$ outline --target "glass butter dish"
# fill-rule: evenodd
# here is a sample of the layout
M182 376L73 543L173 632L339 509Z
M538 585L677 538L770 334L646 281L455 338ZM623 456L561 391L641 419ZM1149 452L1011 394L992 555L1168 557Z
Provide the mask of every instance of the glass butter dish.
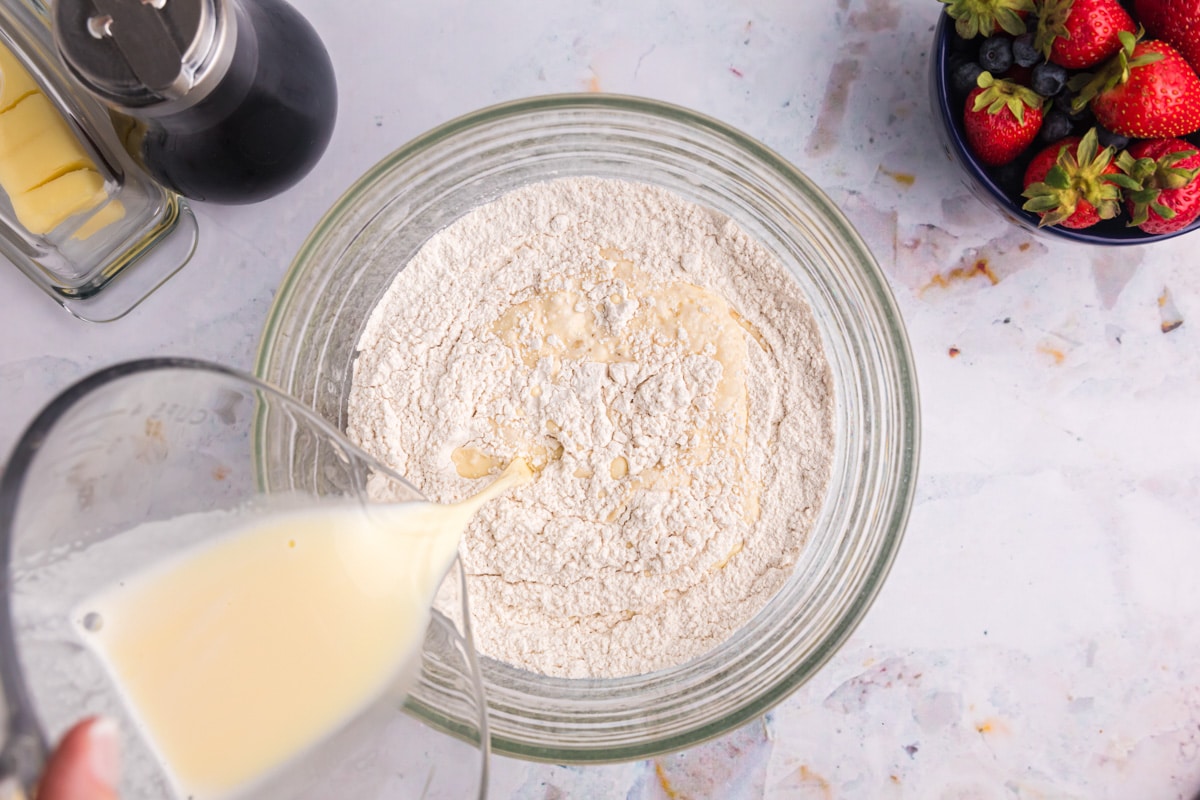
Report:
M108 321L121 317L187 262L196 246L197 228L193 213L179 196L163 188L135 166L122 146L108 111L75 85L56 54L47 6L38 0L9 0L0 4L0 253L71 313L87 321Z

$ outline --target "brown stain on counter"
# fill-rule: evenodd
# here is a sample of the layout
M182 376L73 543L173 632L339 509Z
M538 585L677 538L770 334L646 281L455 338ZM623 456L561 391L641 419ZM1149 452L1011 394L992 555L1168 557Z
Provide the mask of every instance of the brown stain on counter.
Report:
M1181 314L1172 299L1170 290L1164 287L1156 302L1160 312L1161 321L1160 328L1162 333L1167 334L1177 329L1183 325L1184 321Z
M1047 344L1042 344L1037 347L1038 352L1051 356L1055 365L1060 365L1066 361L1066 355L1062 350Z
M900 9L889 0L866 0L866 10L851 12L849 19L849 26L854 30L866 33L876 33L896 28L900 24L901 14Z
M827 779L811 770L807 765L801 765L791 776L795 783L793 788L807 787L817 789L826 800L833 800L834 795L832 786Z
M1010 729L1004 721L996 718L989 718L984 720L976 725L976 730L980 735L1009 733Z
M945 273L936 274L928 283L919 290L919 294L923 294L931 288L949 288L954 282L969 280L981 276L986 277L992 286L998 284L1000 279L992 269L987 258L980 257L968 266L956 267Z
M842 127L851 86L860 76L860 62L854 59L845 59L835 63L830 72L816 125L807 143L806 153L811 156L824 155L833 149L837 142Z
M916 176L910 173L900 172L890 170L881 166L878 171L894 180L898 184L907 188L913 186L916 181Z
M894 238L896 278L910 287L919 298L934 287L945 289L956 282L962 284L955 292L964 291L963 286L979 291L997 283L1022 270L1036 268L1049 251L1046 245L1033 240L1027 232L1013 227L980 245L964 247L965 242L958 236L936 225L920 224L905 232L897 225ZM987 283L972 279L986 277Z

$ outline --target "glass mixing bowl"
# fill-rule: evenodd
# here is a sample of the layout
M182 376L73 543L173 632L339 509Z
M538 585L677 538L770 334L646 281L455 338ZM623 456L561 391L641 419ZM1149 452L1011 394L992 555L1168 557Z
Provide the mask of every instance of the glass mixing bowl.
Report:
M370 170L332 207L301 248L276 297L262 338L256 373L311 406L343 430L357 342L370 312L395 277L429 237L473 208L524 185L563 176L599 176L651 183L729 216L776 254L804 291L819 323L836 391L836 453L825 503L795 571L781 591L734 636L702 656L675 668L619 679L552 679L484 658L483 669L494 751L516 757L557 762L620 761L676 750L731 730L766 711L814 674L848 637L878 592L899 546L912 500L918 453L918 405L913 364L903 325L883 275L854 228L819 189L784 159L742 133L694 112L650 100L604 95L538 97L489 108L449 122L396 151Z

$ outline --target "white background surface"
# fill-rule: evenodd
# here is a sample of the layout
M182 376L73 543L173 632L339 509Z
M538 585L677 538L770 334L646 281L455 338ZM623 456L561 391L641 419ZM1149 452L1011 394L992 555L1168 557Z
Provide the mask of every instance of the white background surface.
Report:
M594 90L652 96L712 114L762 140L810 174L854 220L887 273L909 327L922 390L924 441L916 505L904 545L885 589L853 638L821 673L761 721L685 754L611 767L553 767L500 760L492 782L493 797L544 800L563 798L1191 798L1200 788L1200 396L1200 236L1109 252L1017 233L965 192L952 165L936 151L926 89L927 52L939 6L932 0L505 0L367 1L297 0L326 41L338 72L341 108L331 149L312 174L285 195L249 208L194 205L203 235L192 263L123 321L98 327L71 319L14 269L0 268L0 448L5 453L41 405L78 376L120 360L154 354L191 355L249 369L274 290L310 227L352 180L387 153L435 124L484 105L534 94ZM1166 289L1186 324L1164 335L1158 299ZM998 283L973 270L985 258Z

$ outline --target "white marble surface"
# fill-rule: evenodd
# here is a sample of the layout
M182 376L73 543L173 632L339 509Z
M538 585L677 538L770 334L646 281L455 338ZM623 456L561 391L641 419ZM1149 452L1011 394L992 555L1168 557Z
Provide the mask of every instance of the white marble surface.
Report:
M935 152L925 85L927 47L939 6L932 0L439 0L433 2L297 0L328 43L340 79L341 107L331 152L308 178L287 194L248 209L196 205L203 238L193 263L126 319L106 326L83 325L56 308L14 269L0 269L0 452L6 452L36 410L71 380L112 362L152 354L190 354L249 369L274 289L308 230L344 187L383 155L429 127L480 106L532 94L587 90L641 94L691 106L757 136L810 174L856 222L888 275L909 327L922 390L924 439L916 506L900 556L881 596L850 642L819 675L760 721L704 747L651 761L603 767L555 767L500 760L491 785L496 798L1045 798L1191 798L1200 788L1200 503L1200 236L1117 252L1033 239L1010 228L966 193L949 163ZM1184 325L1164 335L1159 300L1166 289ZM985 257L998 282L973 269Z

